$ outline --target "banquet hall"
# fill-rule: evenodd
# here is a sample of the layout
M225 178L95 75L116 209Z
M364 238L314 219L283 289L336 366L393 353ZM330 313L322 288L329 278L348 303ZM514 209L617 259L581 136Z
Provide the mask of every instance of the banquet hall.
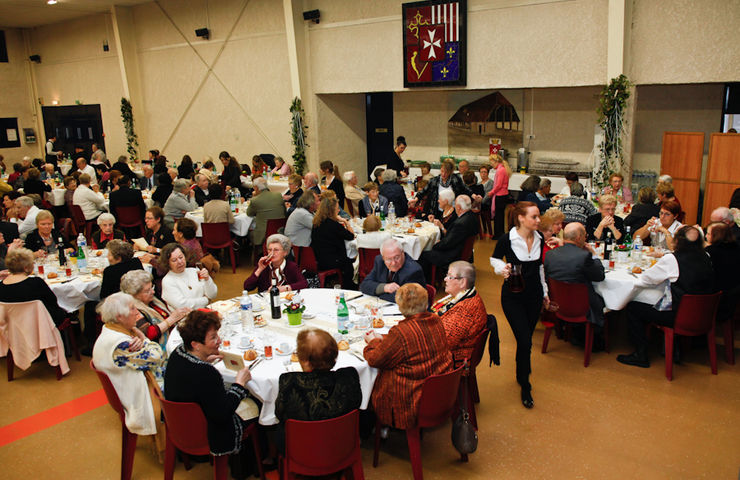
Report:
M622 141L626 187L655 187L659 175L667 173L668 143L672 140L673 164L687 167L671 176L689 225L707 226L712 209L730 205L730 195L740 184L737 150L714 165L712 152L740 126L740 75L740 3L736 0L689 1L633 0L461 0L457 81L413 82L415 64L408 51L404 2L391 0L0 0L0 151L6 176L24 157L45 159L48 139L57 131L53 147L76 160L75 146L84 145L85 158L92 159L94 142L113 164L120 155L131 158L136 176L145 176L142 164L152 149L166 156L165 174L188 156L199 166L211 159L218 175L224 173L219 151L250 166L254 156L280 157L296 168L295 99L299 99L305 136L305 172L320 174L320 163L329 159L342 173L355 172L361 188L392 156L397 137L405 137L402 158L415 178L426 161L436 177L445 158L466 159L477 173L494 147L515 169L508 185L513 194L532 171L553 178L553 195L566 186L564 173L576 170L589 193L603 138L598 111L602 89L622 74L629 80ZM533 410L522 408L514 375L516 342L501 306L502 277L490 266L496 240L482 234L475 239L473 254L477 291L498 323L502 364L489 366L487 352L476 372L481 402L477 404L478 448L464 463L450 442L450 422L423 433L422 458L426 478L736 478L739 472L740 369L726 362L722 328L716 327L718 375L711 375L705 339L684 345L671 382L666 379L659 347L664 333L653 330L652 368L634 369L616 362L616 355L631 350L626 315L617 311L610 318L610 352L594 352L586 369L583 348L552 338L547 353L540 353L546 328L539 322L532 337ZM6 383L7 363L0 358L0 459L4 478L110 479L121 476L121 421L109 405L88 357L67 356L70 372L59 381L43 355L26 370L15 369L15 380ZM362 463L366 478L413 478L405 435L393 434L383 443L379 467L373 468L373 438L361 442ZM218 301L239 297L260 256L244 240L234 261L225 253L215 279ZM148 441L140 440L135 453L132 479L160 478L164 470ZM179 479L212 478L212 466L196 462L188 472L179 461L174 474ZM233 238L249 238L246 207L231 229ZM132 143L121 101L130 105L137 143ZM53 206L65 205L62 185L49 195ZM464 120L464 114L486 113L484 120ZM442 280L435 299L445 296ZM415 244L415 259L426 247ZM687 134L678 140L665 133Z

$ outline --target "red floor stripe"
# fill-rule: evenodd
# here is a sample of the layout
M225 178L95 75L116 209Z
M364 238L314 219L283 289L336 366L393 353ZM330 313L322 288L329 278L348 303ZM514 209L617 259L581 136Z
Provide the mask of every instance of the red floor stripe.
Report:
M0 448L17 440L21 439L70 419L88 412L108 403L104 391L101 389L73 400L15 422L0 428Z

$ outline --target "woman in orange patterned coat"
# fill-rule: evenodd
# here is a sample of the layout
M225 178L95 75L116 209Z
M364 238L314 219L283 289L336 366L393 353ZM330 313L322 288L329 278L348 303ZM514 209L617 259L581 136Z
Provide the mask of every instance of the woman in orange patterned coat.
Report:
M471 263L464 261L457 261L450 265L445 280L445 291L449 295L433 305L432 310L440 316L446 333L448 345L452 353L455 366L461 364L463 360L470 358L477 339L486 327L487 321L487 312L483 301L475 288L475 268Z
M382 424L404 429L415 426L418 405L424 380L430 376L444 373L450 370L452 363L452 358L445 336L445 332L439 317L427 311L428 300L425 288L418 284L413 283L402 286L396 293L396 301L405 319L383 336L369 331L365 338L367 345L364 350L364 356L370 365L380 370L373 389L371 399L376 415Z

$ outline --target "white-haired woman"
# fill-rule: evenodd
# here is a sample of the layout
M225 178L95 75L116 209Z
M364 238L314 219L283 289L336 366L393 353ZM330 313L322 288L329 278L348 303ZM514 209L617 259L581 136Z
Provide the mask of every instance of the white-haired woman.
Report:
M135 325L142 316L136 308L134 298L122 291L108 297L98 308L104 325L93 349L93 363L96 369L107 374L117 393L124 408L126 426L131 432L141 435L149 435L156 434L157 419L155 419L145 371L151 371L158 380L163 378L164 353L158 343L149 340Z
M123 231L114 228L117 219L111 213L102 213L97 219L99 230L92 234L91 245L93 249L102 249L106 248L108 242L114 239L123 240L125 241L125 235Z
M298 290L309 287L296 263L286 259L291 250L292 246L290 239L286 236L281 234L274 234L266 239L267 255L260 258L256 270L244 281L244 290L251 290L256 287L260 292L269 290L273 284L277 285L281 292L285 291Z
M197 203L194 198L195 194L190 188L190 181L183 179L178 179L173 182L173 190L167 199L163 207L165 215L165 223L169 228L173 227L176 220L183 217L186 213L191 211L198 207Z
M271 171L271 175L278 175L282 177L290 175L292 170L290 165L286 163L282 157L278 156L274 158L275 163L275 167Z
M342 175L345 182L345 188L344 186L346 201L352 203L353 211L356 215L359 211L359 202L365 197L365 193L358 186L358 177L354 171L347 171Z
M434 214L428 215L428 220L440 228L442 235L444 235L450 227L452 223L458 218L454 208L455 202L455 195L453 191L448 189L439 193L438 201L441 212L441 217L436 219Z

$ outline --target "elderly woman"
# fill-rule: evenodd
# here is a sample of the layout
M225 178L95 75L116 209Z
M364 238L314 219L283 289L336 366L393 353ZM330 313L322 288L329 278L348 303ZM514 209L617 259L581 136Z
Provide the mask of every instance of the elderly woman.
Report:
M277 175L282 177L290 175L292 170L290 165L286 163L282 157L277 156L274 160L275 166L270 173L273 175Z
M290 239L293 245L301 247L307 247L311 245L311 239L313 224L314 212L318 209L319 203L319 197L313 190L308 190L301 195L296 205L295 209L288 217L284 231L285 235Z
M474 265L465 261L457 261L450 264L447 274L444 279L447 296L432 306L432 310L440 316L446 333L448 345L452 353L455 364L460 364L464 360L470 358L477 338L486 327L487 321L487 312L483 301L475 287L476 274Z
M542 179L538 189L533 196L536 198L536 203L540 209L541 215L550 208L551 208L552 204L548 195L550 194L551 186L551 181L548 179ZM532 201L531 198L527 200Z
M189 212L198 207L197 203L194 199L195 193L190 188L190 181L183 179L176 179L173 184L173 192L168 198L164 205L165 219L165 224L172 229L176 220L184 217L185 213Z
M620 203L633 203L632 193L630 189L623 186L624 177L619 173L612 173L609 178L609 184L602 189L602 195L613 195Z
M286 420L292 419L304 421L315 421L335 418L360 408L362 397L358 373L355 368L347 367L334 370L338 353L337 343L330 333L318 328L305 328L298 333L296 351L302 372L290 372L280 375L278 396L275 405L275 415L280 421L280 425L284 425Z
M134 252L131 244L119 239L109 241L107 246L109 266L103 270L103 276L100 294L101 300L112 294L120 291L121 278L130 271L135 270L144 270L140 259L134 257Z
M389 203L393 203L396 216L403 217L407 215L408 211L408 203L405 192L403 187L397 183L397 171L390 169L386 169L383 173L383 183L379 188L380 195L388 199Z
M145 371L151 371L157 379L161 379L163 374L164 353L157 343L150 340L135 326L141 315L135 307L135 301L130 295L120 292L109 296L99 308L104 325L93 347L93 362L96 369L105 373L113 385L124 408L126 427L133 433L140 435L152 435L157 433L157 423L160 419L155 419L151 396Z
M163 301L155 296L152 274L140 269L127 272L121 279L120 283L121 291L130 295L134 298L135 307L141 315L136 325L150 340L155 341L165 348L170 329L177 325L192 310L188 307L173 309Z
M210 276L207 269L188 268L184 247L177 243L170 243L162 249L159 263L167 272L162 281L162 298L170 305L175 308L188 307L193 309L206 307L216 296L218 292L218 288Z
M188 265L193 266L203 258L204 254L201 244L196 238L197 228L197 224L192 220L188 218L181 218L176 221L174 226L173 233L174 240L185 248Z
M454 174L454 162L449 159L445 159L441 166L440 175L432 178L424 189L417 194L409 203L410 207L426 199L426 214L430 214L439 215L441 208L438 204L438 199L439 195L442 191L449 190L453 192L453 198L463 194L472 196L473 194L470 190L464 183L460 176Z
M578 182L571 184L570 191L570 196L562 199L558 208L564 213L566 223L577 222L581 223L585 226L586 222L589 217L598 213L592 202L585 198L586 193L582 184Z
M194 402L200 406L207 422L207 432L210 452L214 455L222 455L236 453L241 449L243 433L245 425L244 421L236 412L241 402L249 397L249 392L245 386L251 378L249 369L245 368L237 372L235 380L227 389L220 373L211 363L220 358L219 349L221 342L218 332L221 323L217 312L206 310L194 310L179 324L178 329L183 341L170 355L165 376L165 393L167 400L178 402Z
M383 216L387 215L388 211L389 202L387 198L379 194L379 187L373 182L368 182L362 188L366 195L359 203L358 208L358 213L361 218L371 215Z
M28 178L25 179L23 188L24 188L24 195L37 194L43 199L45 192L51 192L51 186L40 179L40 171L36 168L30 168L28 171Z
M365 197L365 193L358 186L358 177L354 171L347 171L342 175L345 182L344 188L347 204L352 204L352 210L355 214L359 214L359 202Z
M536 192L539 190L542 179L537 175L531 175L525 179L520 186L520 191L517 197L517 201L529 201L536 204L537 200Z
M736 241L730 226L722 222L712 222L706 229L706 239L707 245L705 249L710 256L715 274L715 287L723 292L717 312L717 323L724 322L732 318L740 296L740 258L740 246Z
M0 302L15 303L39 300L44 304L56 326L61 324L67 316L66 312L59 307L56 296L43 279L39 277L30 277L34 269L34 254L26 248L14 248L9 250L5 258L5 265L9 273L0 284Z
M436 314L428 312L428 296L425 288L415 283L409 283L400 287L396 293L396 302L404 318L384 336L371 331L364 336L367 344L364 350L364 356L370 366L380 369L370 398L378 419L382 424L402 429L413 427L416 423L418 405L424 380L430 376L447 372L452 365L452 356L447 342L445 330L441 320Z
M426 181L430 181L433 177L432 173L431 172L431 166L428 162L424 162L420 164L421 175L421 179Z
M292 245L290 240L287 236L280 234L274 234L266 239L267 254L259 259L256 269L244 282L243 290L251 290L256 287L260 293L268 290L275 284L281 292L304 289L308 287L307 282L296 263L286 258L291 251Z
M26 248L32 251L36 257L41 257L51 253L57 253L59 244L63 244L66 254L75 250L70 243L66 241L59 231L54 228L54 216L47 210L40 210L35 219L37 229L32 231L26 236L25 243Z
M442 236L444 235L451 226L453 222L457 219L457 215L455 211L455 198L454 193L450 190L445 190L440 193L438 198L440 213L438 217L432 214L428 214L428 220L440 228Z
M612 238L616 241L620 241L625 232L623 219L615 215L617 204L617 198L611 195L602 195L599 200L599 213L593 215L587 218L585 226L587 231L587 238L589 241L596 240L605 240L607 237L607 232L611 232Z
M328 270L338 268L342 274L342 288L355 290L357 286L353 283L354 269L353 264L347 255L344 241L354 239L355 235L349 222L339 216L339 205L336 197L326 197L321 200L319 208L313 220L312 240L311 245L315 254L319 270Z
M668 201L661 204L658 218L654 217L648 220L646 224L635 232L634 237L638 236L645 241L649 239L653 247L662 249L673 250L675 245L674 237L676 233L683 225L678 219L680 213L680 206L677 202Z
M303 180L303 176L296 174L291 174L288 178L288 189L282 195L288 215L294 211L298 202L304 191L301 187Z
M544 258L548 251L561 245L561 241L554 234L555 226L554 217L543 215L540 220L538 231L542 234L545 244L544 242L542 253L542 260L544 263Z
M144 237L148 245L145 250L150 253L159 253L161 249L167 244L174 242L174 238L171 229L162 223L164 216L164 212L162 208L154 206L146 210L145 217L146 230Z
M97 218L97 222L99 229L92 235L91 242L92 249L105 249L108 242L114 239L125 240L125 234L120 230L114 228L114 224L116 223L116 219L111 213L103 213Z
M630 227L633 232L644 226L650 218L659 216L659 206L655 204L656 195L653 189L649 187L642 187L638 193L638 202L633 206L629 215L625 218L624 223L625 227Z

